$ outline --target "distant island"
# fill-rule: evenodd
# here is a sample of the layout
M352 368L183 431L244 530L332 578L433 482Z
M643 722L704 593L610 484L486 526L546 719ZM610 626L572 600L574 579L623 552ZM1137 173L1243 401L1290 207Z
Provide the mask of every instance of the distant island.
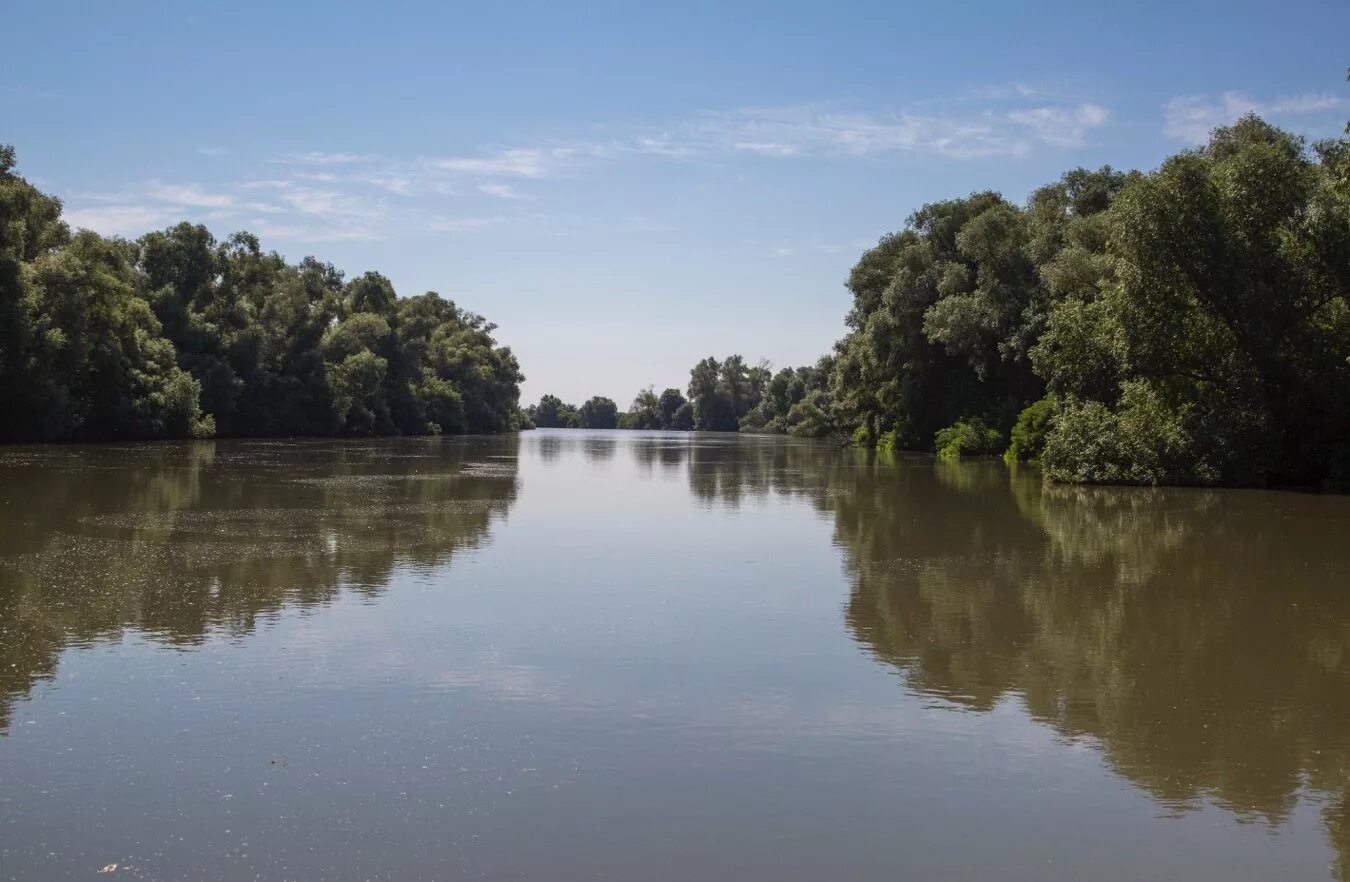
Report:
M939 457L1003 454L1010 461L1038 460L1052 480L1101 483L1284 485L1350 490L1350 137L1313 144L1249 115L1213 133L1206 147L1173 155L1151 173L1074 169L1017 206L992 191L925 205L861 257L846 282L852 298L847 335L814 365L779 369L735 355L696 363L685 389L641 390L626 411L600 395L576 407L548 394L527 409L519 406L520 365L490 322L433 293L400 299L387 279L373 271L352 279L313 257L291 265L244 232L218 243L204 226L185 223L130 241L67 228L58 202L18 175L13 147L0 152L0 442L508 432L537 426L758 432L846 440L859 446L936 452Z

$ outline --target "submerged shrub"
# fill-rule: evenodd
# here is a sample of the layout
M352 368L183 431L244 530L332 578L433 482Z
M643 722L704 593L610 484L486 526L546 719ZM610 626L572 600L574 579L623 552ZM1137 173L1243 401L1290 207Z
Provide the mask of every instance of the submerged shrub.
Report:
M1011 443L1004 454L1004 459L1010 463L1036 460L1040 458L1056 409L1056 400L1052 397L1047 397L1034 403L1022 410L1011 432Z
M791 406L786 416L787 433L795 437L810 438L825 438L835 431L833 422L828 411L829 405L828 398L824 392L817 390L812 392L806 397Z
M1048 476L1054 480L1076 482L1150 484L1171 483L1216 483L1223 473L1213 460L1214 445L1197 441L1197 429L1205 429L1207 421L1198 417L1190 407L1166 404L1155 388L1143 382L1123 383L1120 403L1114 411L1097 401L1070 401L1056 414L1041 457Z
M968 455L989 455L996 454L1004 447L1005 439L1002 432L988 425L979 417L967 417L948 427L938 431L935 437L935 447L938 458L945 460L956 459Z

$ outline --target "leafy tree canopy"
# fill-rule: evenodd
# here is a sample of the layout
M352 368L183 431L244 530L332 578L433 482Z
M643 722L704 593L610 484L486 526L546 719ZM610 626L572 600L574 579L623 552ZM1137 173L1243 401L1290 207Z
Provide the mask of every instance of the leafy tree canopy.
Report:
M399 299L387 278L369 272L347 283L338 269L309 257L293 266L245 232L218 243L204 226L183 223L132 242L83 231L73 235L60 219L61 205L17 175L13 148L0 148L0 413L0 441L241 436L409 434L507 431L517 427L520 369L510 349L496 344L491 324L434 293Z

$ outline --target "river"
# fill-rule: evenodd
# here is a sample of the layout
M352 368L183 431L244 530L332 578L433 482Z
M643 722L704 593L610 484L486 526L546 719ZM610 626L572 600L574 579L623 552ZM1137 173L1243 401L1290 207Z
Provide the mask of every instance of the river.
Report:
M1350 498L1275 491L1044 486L1037 472L984 461L947 464L771 437L544 430L503 437L0 448L0 879L290 880L603 879L632 880L1301 880L1350 879Z

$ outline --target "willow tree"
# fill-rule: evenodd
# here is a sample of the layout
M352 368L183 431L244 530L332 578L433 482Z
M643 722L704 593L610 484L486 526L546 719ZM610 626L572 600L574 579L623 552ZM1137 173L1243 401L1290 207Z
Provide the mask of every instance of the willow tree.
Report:
M1251 116L1215 131L1205 148L1171 157L1157 171L1128 186L1109 212L1108 250L1116 273L1095 307L1057 315L1056 348L1040 365L1067 396L1047 443L1045 459L1051 475L1063 479L1159 482L1345 482L1350 474L1350 282L1350 199L1335 173L1333 149L1310 154L1303 140ZM1103 389L1105 377L1116 378L1115 389Z

